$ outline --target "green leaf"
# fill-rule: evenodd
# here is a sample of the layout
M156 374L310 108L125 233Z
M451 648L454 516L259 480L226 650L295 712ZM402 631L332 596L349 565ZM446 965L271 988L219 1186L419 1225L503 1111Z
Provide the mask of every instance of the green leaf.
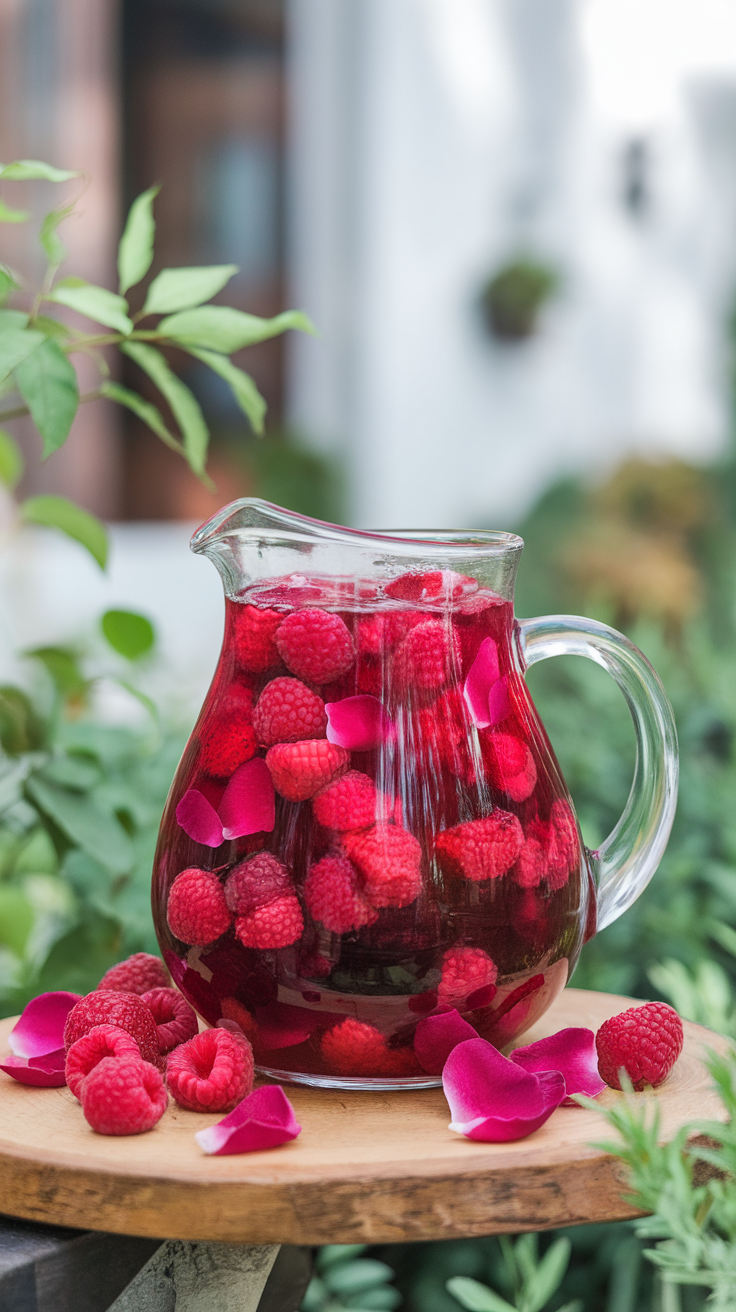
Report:
M35 918L33 909L20 889L12 886L0 887L0 943L22 957Z
M104 570L106 565L109 547L107 529L96 517L64 498L53 496L37 496L26 499L19 507L21 515L27 522L55 528L82 544Z
M348 1262L335 1264L322 1273L322 1279L330 1292L339 1296L351 1294L385 1284L394 1276L393 1270L384 1263L373 1259L359 1258Z
M65 755L54 758L39 772L40 777L47 781L74 792L85 793L89 791L100 783L101 775L99 768L90 761Z
M13 869L15 874L32 873L56 874L59 865L58 856L48 833L45 829L38 827L30 832L27 839L13 865Z
M118 247L119 292L123 294L142 280L151 266L154 250L155 222L153 215L153 202L160 189L160 185L154 185L137 197L131 205L123 234Z
M155 642L155 632L152 624L147 618L137 613L121 610L109 610L102 616L101 625L104 636L114 650L129 660L135 660L150 652Z
M2 685L0 689L0 744L5 752L10 755L17 755L43 747L45 739L45 727L36 713L30 700L24 691L11 685Z
M27 221L31 216L30 212L14 209L8 206L0 199L0 222L9 223L21 223Z
M24 463L22 455L17 445L10 435L4 430L0 428L0 482L11 489L15 487L20 480L24 471Z
M288 311L269 319L260 318L226 306L205 306L200 308L187 310L172 315L159 322L157 332L186 346L194 345L229 355L249 345L274 337L289 329L297 329L310 333L315 331L308 317L299 311Z
M19 160L4 166L0 165L0 180L45 180L55 182L63 182L82 175L77 171L61 170L38 160Z
M74 204L66 206L52 211L44 217L41 227L39 237L42 246L48 258L50 270L55 271L66 258L67 252L57 233L58 226L74 210Z
M46 669L58 692L64 697L76 697L84 694L89 684L83 673L75 652L67 648L48 646L28 650L24 653L27 657L39 660Z
M324 1272L331 1266L339 1262L346 1262L356 1257L368 1248L368 1244L350 1244L344 1245L335 1244L321 1246L315 1260L315 1267L318 1272Z
M447 1291L460 1302L462 1306L472 1312L515 1312L513 1306L493 1291L474 1279L463 1277L454 1277L446 1282Z
M183 449L178 441L169 431L158 408L127 387L112 381L104 381L99 388L101 394L109 399L125 406L138 416L167 446L183 455Z
M191 468L200 478L204 476L209 434L201 409L190 389L176 376L158 350L137 341L123 344L120 349L138 364L162 392L182 432L185 456Z
M0 263L0 305L4 304L10 294L15 290L19 289L20 284L12 271L7 265Z
M39 991L67 990L84 994L93 990L106 970L120 958L121 928L119 921L94 910L87 910L84 923L73 928L54 944L41 970L38 981Z
M534 1272L529 1278L525 1292L530 1312L541 1312L558 1288L568 1267L571 1250L570 1240L565 1237L560 1237L549 1248Z
M346 1308L360 1309L364 1312L392 1312L402 1303L402 1295L396 1287L390 1284L382 1284L369 1289L363 1289L353 1294L341 1294L341 1301Z
M47 298L57 303L62 304L93 320L127 336L133 329L133 325L127 313L127 303L125 298L106 289L83 281L77 278L67 278L59 282Z
M201 305L215 296L238 271L238 265L226 265L163 269L149 286L143 314L167 314Z
M79 396L76 372L72 364L56 342L45 338L40 346L23 360L15 369L15 378L22 396L43 439L43 460L64 445L79 405Z
M29 355L45 342L44 335L40 332L26 328L28 321L28 315L18 311L3 309L0 312L0 381L6 377Z
M134 850L129 837L117 817L102 810L92 798L48 782L37 775L32 775L26 782L26 792L41 812L52 820L73 843L115 874L121 875L129 872L134 860Z
M218 374L229 384L237 402L249 420L254 431L261 435L264 430L264 419L267 408L267 404L250 375L237 367L225 356L214 352L189 347L189 353L200 360Z

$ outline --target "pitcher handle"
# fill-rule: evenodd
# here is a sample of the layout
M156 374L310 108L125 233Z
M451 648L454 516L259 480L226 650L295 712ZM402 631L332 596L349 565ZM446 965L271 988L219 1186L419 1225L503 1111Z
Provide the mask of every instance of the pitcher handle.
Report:
M648 884L664 853L674 818L677 799L678 771L677 737L673 711L659 677L642 652L621 633L604 624L583 617L558 615L516 621L517 644L524 668L556 655L576 655L588 657L606 669L618 684L628 703L636 735L636 757L633 781L626 806L616 826L596 852L591 853L598 894L597 930L611 924L634 902Z

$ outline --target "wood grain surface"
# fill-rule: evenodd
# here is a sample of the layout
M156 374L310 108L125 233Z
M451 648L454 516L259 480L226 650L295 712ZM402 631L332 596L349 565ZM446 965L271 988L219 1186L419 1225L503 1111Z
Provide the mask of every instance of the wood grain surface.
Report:
M208 1157L198 1148L193 1132L221 1118L182 1111L173 1102L153 1132L121 1138L99 1136L90 1129L69 1089L29 1089L0 1072L0 1212L37 1221L147 1237L262 1243L308 1244L426 1240L540 1229L633 1216L621 1197L624 1175L618 1162L589 1145L608 1133L596 1112L561 1106L533 1136L512 1144L481 1144L464 1139L448 1130L449 1112L442 1090L359 1092L287 1087L303 1132L297 1140L272 1151L225 1157ZM726 1049L724 1038L686 1022L684 1050L669 1080L653 1095L661 1106L663 1133L667 1139L690 1120L724 1116L701 1057L706 1048ZM528 1042L568 1025L597 1026L632 1003L631 999L567 988L524 1040ZM10 1020L0 1023L0 1051L6 1050ZM607 1089L599 1100L604 1107L623 1096Z

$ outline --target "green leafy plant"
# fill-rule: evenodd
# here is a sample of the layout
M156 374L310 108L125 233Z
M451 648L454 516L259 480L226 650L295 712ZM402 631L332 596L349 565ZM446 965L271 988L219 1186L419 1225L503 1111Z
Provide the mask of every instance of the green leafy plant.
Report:
M185 735L163 728L150 698L136 686L133 669L117 671L114 660L96 662L68 647L46 646L25 653L39 674L35 693L7 684L0 691L0 1012L13 1013L37 992L60 987L86 993L114 961L135 950L157 950L150 909L150 872L161 812ZM155 635L147 618L118 609L102 616L101 629L112 649L128 662L140 663L152 652ZM148 726L139 729L100 723L91 712L90 700L100 677L116 680L147 708Z
M363 1310L367 1312L391 1312L401 1304L401 1294L391 1283L394 1273L390 1267L377 1259L363 1257L368 1245L328 1245L320 1249L315 1260L315 1273L305 1293L301 1307L302 1312L339 1312L343 1309Z
M196 397L175 372L165 353L172 348L183 351L224 379L255 433L263 433L266 404L253 379L229 358L242 349L290 330L314 331L305 314L290 310L266 320L225 305L209 304L238 270L235 265L164 269L149 283L141 309L133 312L127 294L147 277L154 258L155 225L153 207L159 187L151 187L133 202L118 249L119 284L117 293L72 276L57 276L67 256L57 229L74 212L73 202L52 211L42 220L39 237L48 264L40 289L25 289L20 276L6 265L0 265L0 398L0 424L30 414L41 437L43 460L64 445L79 405L103 396L132 411L205 482L210 432ZM21 520L55 527L83 544L103 568L108 554L106 529L90 515L64 498L45 496L26 499L18 506ZM161 394L159 406L110 376L106 348L117 347ZM36 161L20 161L0 167L0 182L42 180L63 183L79 175ZM21 453L11 436L0 426L0 480L12 489L24 472ZM80 395L73 357L82 354L94 358L101 378L97 387ZM71 310L101 327L91 332L72 326L57 310ZM0 202L0 222L23 223L31 216Z
M503 1258L502 1277L507 1299L477 1280L465 1277L454 1277L447 1282L447 1289L468 1312L542 1312L559 1288L569 1264L571 1249L570 1240L562 1236L552 1243L540 1259L536 1234L523 1234L514 1243L504 1235L499 1241ZM580 1312L581 1304L576 1300L564 1304L558 1312Z
M708 1291L706 1306L720 1312L732 1312L736 1305L736 1048L725 1056L711 1053L708 1064L727 1117L726 1123L705 1120L683 1128L670 1143L661 1143L660 1111L656 1100L634 1095L629 1086L626 1098L604 1110L594 1101L577 1096L579 1102L601 1113L619 1137L599 1146L618 1157L628 1167L631 1189L628 1199L635 1208L651 1213L636 1225L638 1236L657 1241L654 1247L645 1250L645 1256L657 1268L663 1285L671 1290L684 1286L695 1286ZM665 1306L676 1312L680 1305L671 1297ZM706 1138L706 1142L687 1142L695 1135Z

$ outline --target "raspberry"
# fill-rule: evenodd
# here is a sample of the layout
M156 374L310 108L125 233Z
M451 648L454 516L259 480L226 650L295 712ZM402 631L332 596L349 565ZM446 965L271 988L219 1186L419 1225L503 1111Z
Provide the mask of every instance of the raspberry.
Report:
M406 906L415 900L421 889L421 847L416 838L406 830L394 825L376 825L372 829L344 834L343 841L347 854L357 867L365 882L365 894L369 901L376 907Z
M243 946L258 949L276 949L288 946L296 942L301 936L304 926L302 913L298 899L294 894L288 894L277 898L265 905L258 906L249 914L238 917L235 922L235 933Z
M496 788L507 793L513 801L520 802L527 799L534 790L537 780L537 771L535 761L527 744L513 735L502 733L495 733L482 736L484 754L492 782Z
M348 670L355 660L355 647L348 628L339 616L320 609L304 609L287 615L278 629L276 643L280 655L291 672L301 678L317 684L327 683L337 678Z
M260 696L254 710L253 722L258 744L269 747L277 743L292 743L305 739L317 739L325 736L327 719L323 700L298 679L280 676L267 684Z
M435 852L442 871L447 875L478 881L499 878L513 865L521 851L524 840L523 830L517 816L497 808L489 817L461 824L437 834L435 838Z
M611 1088L621 1089L619 1074L621 1068L625 1069L636 1091L641 1091L648 1085L656 1088L663 1083L670 1073L682 1049L684 1036L682 1022L675 1009L663 1002L651 1002L642 1006L629 1009L604 1022L595 1035L599 1074Z
M181 1043L193 1037L198 1032L198 1024L196 1014L191 1006L176 988L155 988L143 995L143 1000L150 1009L157 1027L160 1052L165 1055Z
M90 1071L102 1060L108 1057L140 1056L140 1050L137 1042L129 1033L118 1026L106 1024L95 1026L71 1045L66 1055L65 1071L66 1083L76 1098L80 1100L82 1086Z
M384 1078L422 1074L421 1068L411 1048L390 1049L383 1034L374 1026L348 1018L325 1033L321 1041L321 1056L332 1073L348 1076L366 1076Z
M191 1111L216 1112L231 1110L252 1088L254 1072L252 1049L247 1041L221 1028L215 1028L204 1031L180 1046L169 1057L167 1067L167 1082L169 1089L177 1104Z
M420 709L414 718L412 724L417 753L422 755L424 769L436 770L438 763L445 766L453 775L470 783L475 782L476 772L471 753L467 705L458 689L452 689L437 698L431 706Z
M365 828L374 824L376 819L377 791L369 776L359 771L349 770L346 774L326 786L312 800L312 812L320 825L340 831Z
M240 863L232 870L225 884L225 896L228 907L233 913L243 916L249 915L257 907L272 902L278 897L294 892L293 880L286 866L269 852L260 852Z
M243 685L234 684L217 704L216 712L207 718L198 732L200 747L198 765L210 775L216 778L229 778L239 766L252 758L256 751L256 736L253 724L253 691Z
M127 1056L123 1058L104 1057L84 1080L81 1090L81 1104L86 1120L97 1133L112 1135L136 1134L150 1130L160 1119L166 1109L168 1099L162 1076L156 1068L139 1057Z
M317 739L291 744L278 744L270 748L265 757L276 791L289 801L304 801L311 797L335 778L344 773L349 767L349 753L344 749L323 739Z
M568 803L562 799L557 799L551 807L550 821L534 820L527 825L525 841L518 859L511 872L512 879L520 886L526 888L536 887L545 877L550 888L554 890L562 888L568 880L570 872L578 866L580 853L577 829L573 813Z
M387 595L395 599L413 602L423 602L441 600L454 600L478 591L478 582L473 578L462 575L452 570L443 570L417 574L408 573L400 576L385 586L384 590Z
M176 938L189 945L206 945L216 940L230 927L231 919L223 888L215 875L196 867L189 867L179 874L174 881L169 892L167 908L167 918L169 927Z
M436 695L448 683L459 663L459 647L454 628L440 620L425 620L410 631L397 648L394 656L393 667L394 677L399 691L405 694L413 691L424 697Z
M160 958L152 954L141 952L132 955L122 962L112 967L105 973L97 986L99 990L121 991L142 995L153 988L168 988L170 984L169 974Z
M365 898L360 888L357 873L349 860L345 857L337 855L328 855L311 867L304 888L304 898L306 907L313 919L320 922L329 931L340 934L374 923L379 914Z
M454 947L445 952L442 959L442 974L437 993L439 1003L454 1007L463 1002L478 989L495 984L498 976L498 968L488 954L480 948L464 947Z
M251 1012L243 1004L233 997L226 997L221 1000L222 1016L229 1024L236 1024L246 1039L253 1044L257 1037L258 1031L257 1023Z
M283 612L271 609L263 609L250 605L237 605L233 610L235 629L235 649L238 662L249 673L262 673L279 664L279 655L275 641L276 632L285 617Z
M398 610L361 617L358 626L357 640L359 653L365 661L378 661L394 649L399 642L415 627L426 620L426 615L422 611Z
M332 972L333 964L329 959L317 952L312 952L299 959L298 968L299 975L306 979L326 979Z
M135 994L109 990L97 990L82 998L68 1014L64 1031L64 1046L68 1053L72 1045L96 1026L107 1025L119 1027L131 1035L138 1045L141 1057L155 1065L159 1064L160 1054L156 1025L151 1011L139 996Z

